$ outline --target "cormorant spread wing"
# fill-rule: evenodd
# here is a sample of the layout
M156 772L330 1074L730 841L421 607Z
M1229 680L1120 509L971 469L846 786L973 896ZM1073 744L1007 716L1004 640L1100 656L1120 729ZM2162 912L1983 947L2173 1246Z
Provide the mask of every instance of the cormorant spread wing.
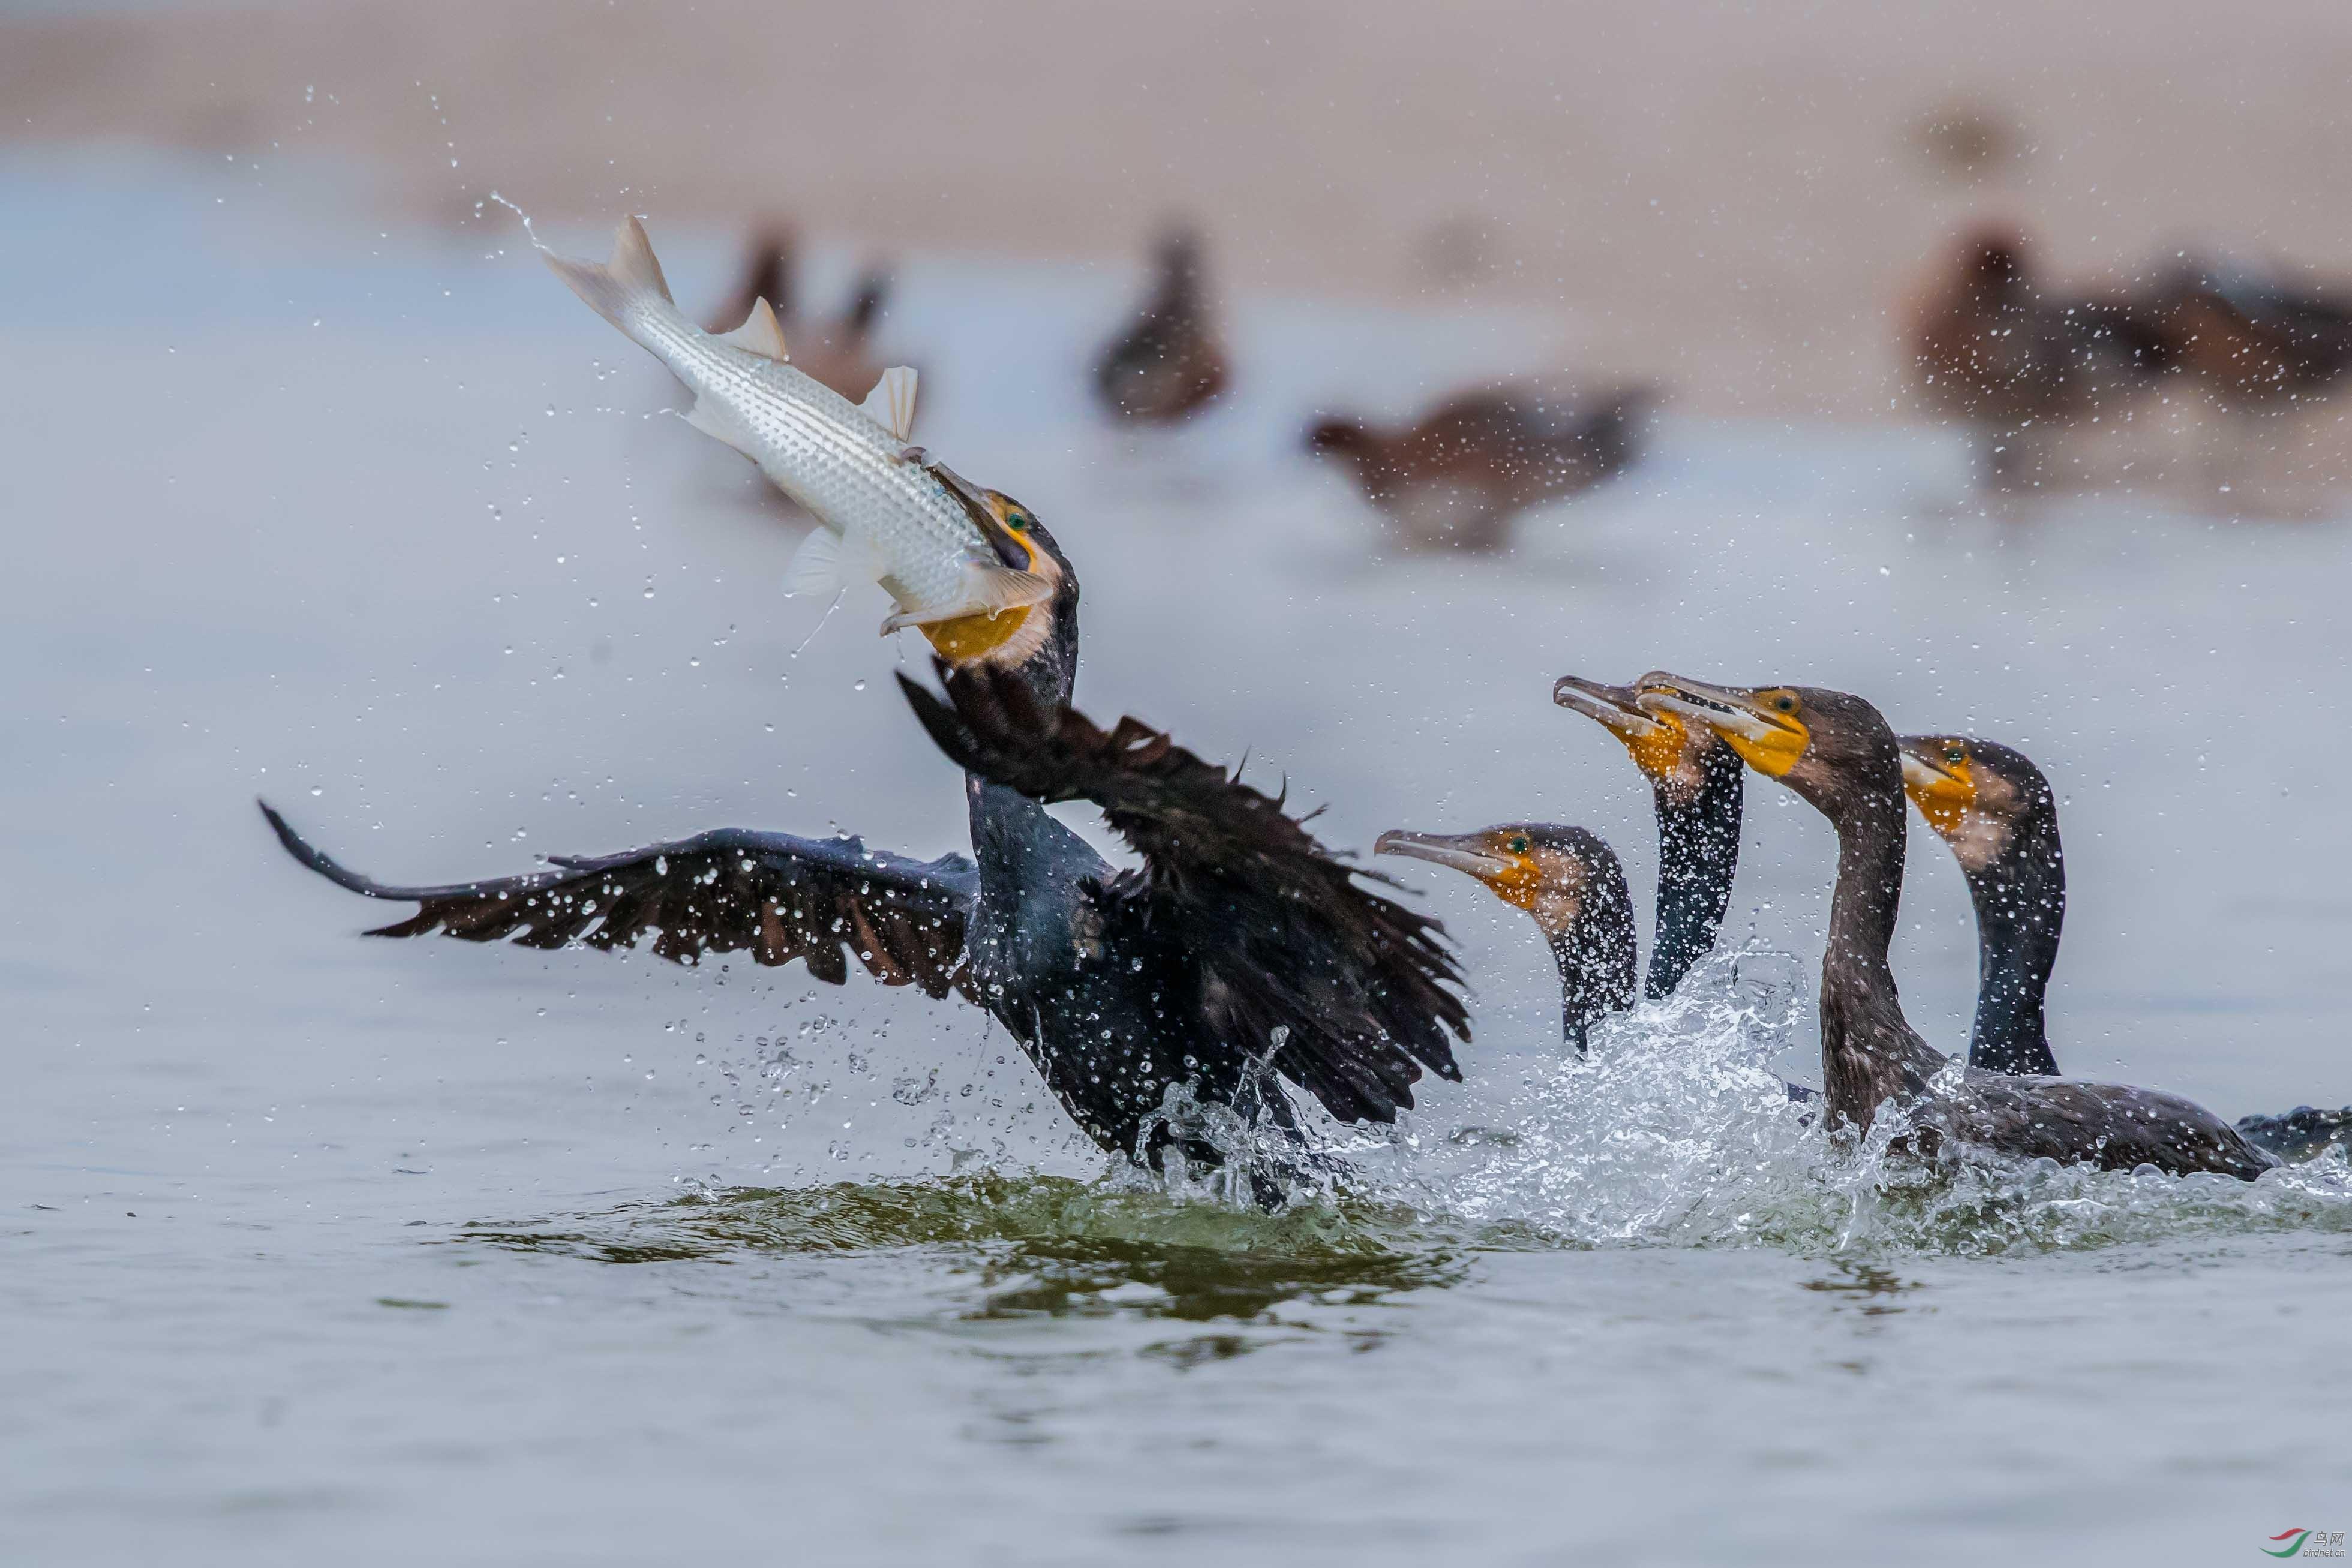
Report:
M1439 924L1367 887L1389 879L1341 864L1284 809L1285 803L1245 785L1130 717L1108 732L1072 709L1048 707L1018 675L976 665L942 677L947 700L902 675L899 680L919 717L941 749L970 772L1046 803L1087 798L1144 858L1144 869L1110 878L1102 887L1106 950L1145 952L1194 986L1202 1018L1226 1040L1266 1050L1271 1066L1307 1089L1340 1120L1392 1121L1423 1068L1459 1081L1447 1035L1469 1038L1459 973Z
M673 962L690 964L706 952L749 951L761 964L780 965L802 958L815 979L841 984L852 953L884 984L916 984L935 999L968 984L964 929L978 881L971 861L955 853L927 862L866 848L858 838L815 839L746 829L715 829L681 840L596 858L554 857L549 870L432 888L390 886L352 872L305 841L265 802L260 809L293 857L338 885L369 897L420 904L415 915L367 933L404 938L438 931L476 942L512 937L520 945L553 950L579 941L601 949L632 946L649 928L658 932L652 950Z

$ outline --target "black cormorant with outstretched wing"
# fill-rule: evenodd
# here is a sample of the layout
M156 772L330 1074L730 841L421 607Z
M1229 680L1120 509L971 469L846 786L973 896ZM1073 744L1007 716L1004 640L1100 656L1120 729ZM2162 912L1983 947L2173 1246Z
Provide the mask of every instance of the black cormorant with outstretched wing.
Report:
M851 955L885 984L918 985L935 998L960 991L1011 1030L1074 1119L1101 1146L1161 1169L1171 1144L1194 1169L1223 1164L1228 1153L1181 1105L1223 1108L1280 1145L1298 1131L1276 1075L1303 1088L1340 1121L1392 1122L1424 1069L1458 1079L1448 1037L1469 1037L1459 978L1441 927L1375 889L1384 879L1334 859L1284 805L1129 718L1107 732L1066 706L1076 642L1075 574L1051 539L1018 504L983 493L1006 561L1056 582L1051 602L926 630L940 651L945 699L908 681L908 697L932 738L965 769L974 856L915 860L838 840L727 828L613 857L567 858L524 876L433 887L390 887L343 869L264 806L287 849L315 871L366 896L419 904L415 914L372 934L508 939L536 947L632 945L650 931L659 955L689 963L707 952L749 952L761 964L803 960L819 980L842 982ZM1117 871L1039 803L1089 799L1143 858L1140 869ZM1277 1147L1253 1173L1263 1179L1287 1165Z

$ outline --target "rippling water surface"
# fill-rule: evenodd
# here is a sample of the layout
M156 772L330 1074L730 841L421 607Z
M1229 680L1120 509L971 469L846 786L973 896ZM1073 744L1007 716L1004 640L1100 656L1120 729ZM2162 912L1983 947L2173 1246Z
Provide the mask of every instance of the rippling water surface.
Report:
M1549 961L1525 920L1460 879L1411 879L1459 937L1476 987L1477 1043L1393 1138L1331 1129L1352 1173L1279 1216L1106 1172L984 1017L910 995L736 965L357 939L371 912L281 858L249 805L264 793L350 862L386 876L449 879L730 823L860 833L922 856L963 845L960 786L898 704L873 595L834 614L780 595L793 534L735 461L674 421L661 374L552 284L499 223L420 237L356 217L320 171L54 163L3 170L0 478L10 529L0 969L10 1007L0 1160L0 1559L79 1563L834 1561L1984 1561L1991 1552L2226 1562L2286 1526L2352 1528L2345 1408L2352 1181L2340 1155L2245 1184L2027 1167L1935 1179L1820 1143L1779 1085L1816 1075L1809 993L1833 845L1811 812L1758 786L1726 950L1682 996L1608 1025L1589 1064L1560 1061ZM1546 365L1539 321L1240 300L1241 398L1180 437L1138 443L1091 422L1076 370L1132 280L1087 269L914 259L891 332L926 369L925 440L1048 519L1085 579L1083 707L1137 713L1329 807L1328 839L1546 816L1609 835L1640 889L1654 876L1646 792L1606 737L1549 704L1551 677L1673 668L1859 689L1905 729L1975 730L2021 743L2059 782L2074 887L2053 1032L2070 1068L2179 1089L2229 1114L2349 1101L2344 637L2334 606L2352 575L2341 524L2242 521L2113 497L1975 506L1953 447L1923 431L1668 422L1640 479L1527 523L1509 561L1390 560L1353 494L1294 450L1318 405L1398 410L1474 373ZM1895 963L1915 1022L1957 1046L1973 998L1973 934L1957 870L1918 835ZM667 230L655 226L682 296L721 291L724 237Z

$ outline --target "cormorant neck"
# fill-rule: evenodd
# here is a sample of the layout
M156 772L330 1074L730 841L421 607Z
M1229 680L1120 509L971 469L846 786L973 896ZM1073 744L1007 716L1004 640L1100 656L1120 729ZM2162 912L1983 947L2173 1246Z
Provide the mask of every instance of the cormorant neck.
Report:
M1738 858L1744 801L1744 763L1727 745L1717 742L1702 752L1700 786L1694 792L1679 789L1673 779L1654 779L1654 800L1661 846L1654 937L1644 989L1644 995L1654 1000L1671 994L1696 962L1713 949L1728 902Z
M975 941L999 920L1011 920L1030 893L1073 874L1072 868L1094 861L1083 840L1049 816L1042 805L1025 795L968 773L966 776L970 833L980 879L981 919L975 922ZM1020 672L1042 702L1055 708L1067 706L1077 657L1074 592L1055 605L1055 635L1020 668Z
M1979 938L1979 984L1969 1053L1970 1067L2009 1074L2055 1075L2059 1070L2045 1035L2045 994L2059 946L2065 902L2064 871L2053 803L2038 800L2017 822L2000 857L1979 869L1964 869L1972 895Z
M1841 847L1823 961L1821 999L1824 1092L1832 1126L1849 1122L1866 1129L1885 1099L1917 1096L1945 1059L1920 1038L1904 1017L1888 956L1898 912L1906 833L1906 805L1890 736L1882 788L1857 788L1839 800L1831 815Z
M1632 1007L1635 997L1636 941L1631 905L1621 874L1613 876L1614 889L1603 886L1590 894L1581 916L1568 931L1545 933L1560 974L1564 1042L1580 1057L1586 1055L1590 1027L1605 1015Z
M1888 955L1898 915L1906 836L1903 799L1898 788L1890 799L1874 791L1843 803L1832 820L1840 844L1838 872L1832 894L1826 963L1835 967L1843 984L1868 985L1892 994L1895 988Z

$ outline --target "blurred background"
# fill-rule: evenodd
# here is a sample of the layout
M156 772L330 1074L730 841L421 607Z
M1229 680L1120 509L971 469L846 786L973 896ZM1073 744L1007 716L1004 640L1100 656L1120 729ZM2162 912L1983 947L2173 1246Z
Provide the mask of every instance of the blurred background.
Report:
M1189 5L19 4L0 17L0 499L14 590L0 623L0 954L13 1083L0 1101L0 1555L29 1561L390 1559L593 1562L793 1543L864 1561L1370 1560L1471 1546L1495 1561L1814 1560L1831 1516L1927 1563L2032 1546L2214 1556L2339 1505L2344 1203L2304 1189L2226 1199L2108 1182L1918 1223L1873 1216L1794 1157L1753 1166L1693 1131L1625 1142L1659 1108L1558 1098L1558 982L1528 921L1458 877L1404 878L1456 936L1477 994L1464 1086L1430 1085L1363 1216L1281 1227L1089 1206L1103 1163L980 1014L868 984L587 952L358 941L377 914L285 861L250 805L266 795L335 855L389 880L451 880L731 825L830 831L925 857L967 847L959 782L905 713L875 592L825 606L782 593L800 521L734 456L673 419L677 386L548 277L530 245L600 257L621 214L644 214L682 304L713 327L774 299L799 361L859 395L882 364L921 368L918 441L1044 517L1086 584L1079 707L1140 716L1312 806L1328 843L1530 818L1586 824L1619 848L1646 930L1657 858L1648 789L1613 741L1549 700L1557 675L1806 681L1869 696L1901 731L1970 731L2024 748L2058 788L2072 883L2051 1033L2068 1069L2174 1089L2230 1115L2352 1101L2352 821L2336 810L2352 468L2339 381L2352 360L2352 13L2342 6ZM1756 783L1727 937L1815 962L1835 843L1810 809ZM1954 1048L1975 1005L1976 929L1949 853L1915 832L1895 964L1914 1023ZM1817 1079L1811 1007L1754 1049ZM1468 1135L1541 1121L1562 1141L1516 1156Z

